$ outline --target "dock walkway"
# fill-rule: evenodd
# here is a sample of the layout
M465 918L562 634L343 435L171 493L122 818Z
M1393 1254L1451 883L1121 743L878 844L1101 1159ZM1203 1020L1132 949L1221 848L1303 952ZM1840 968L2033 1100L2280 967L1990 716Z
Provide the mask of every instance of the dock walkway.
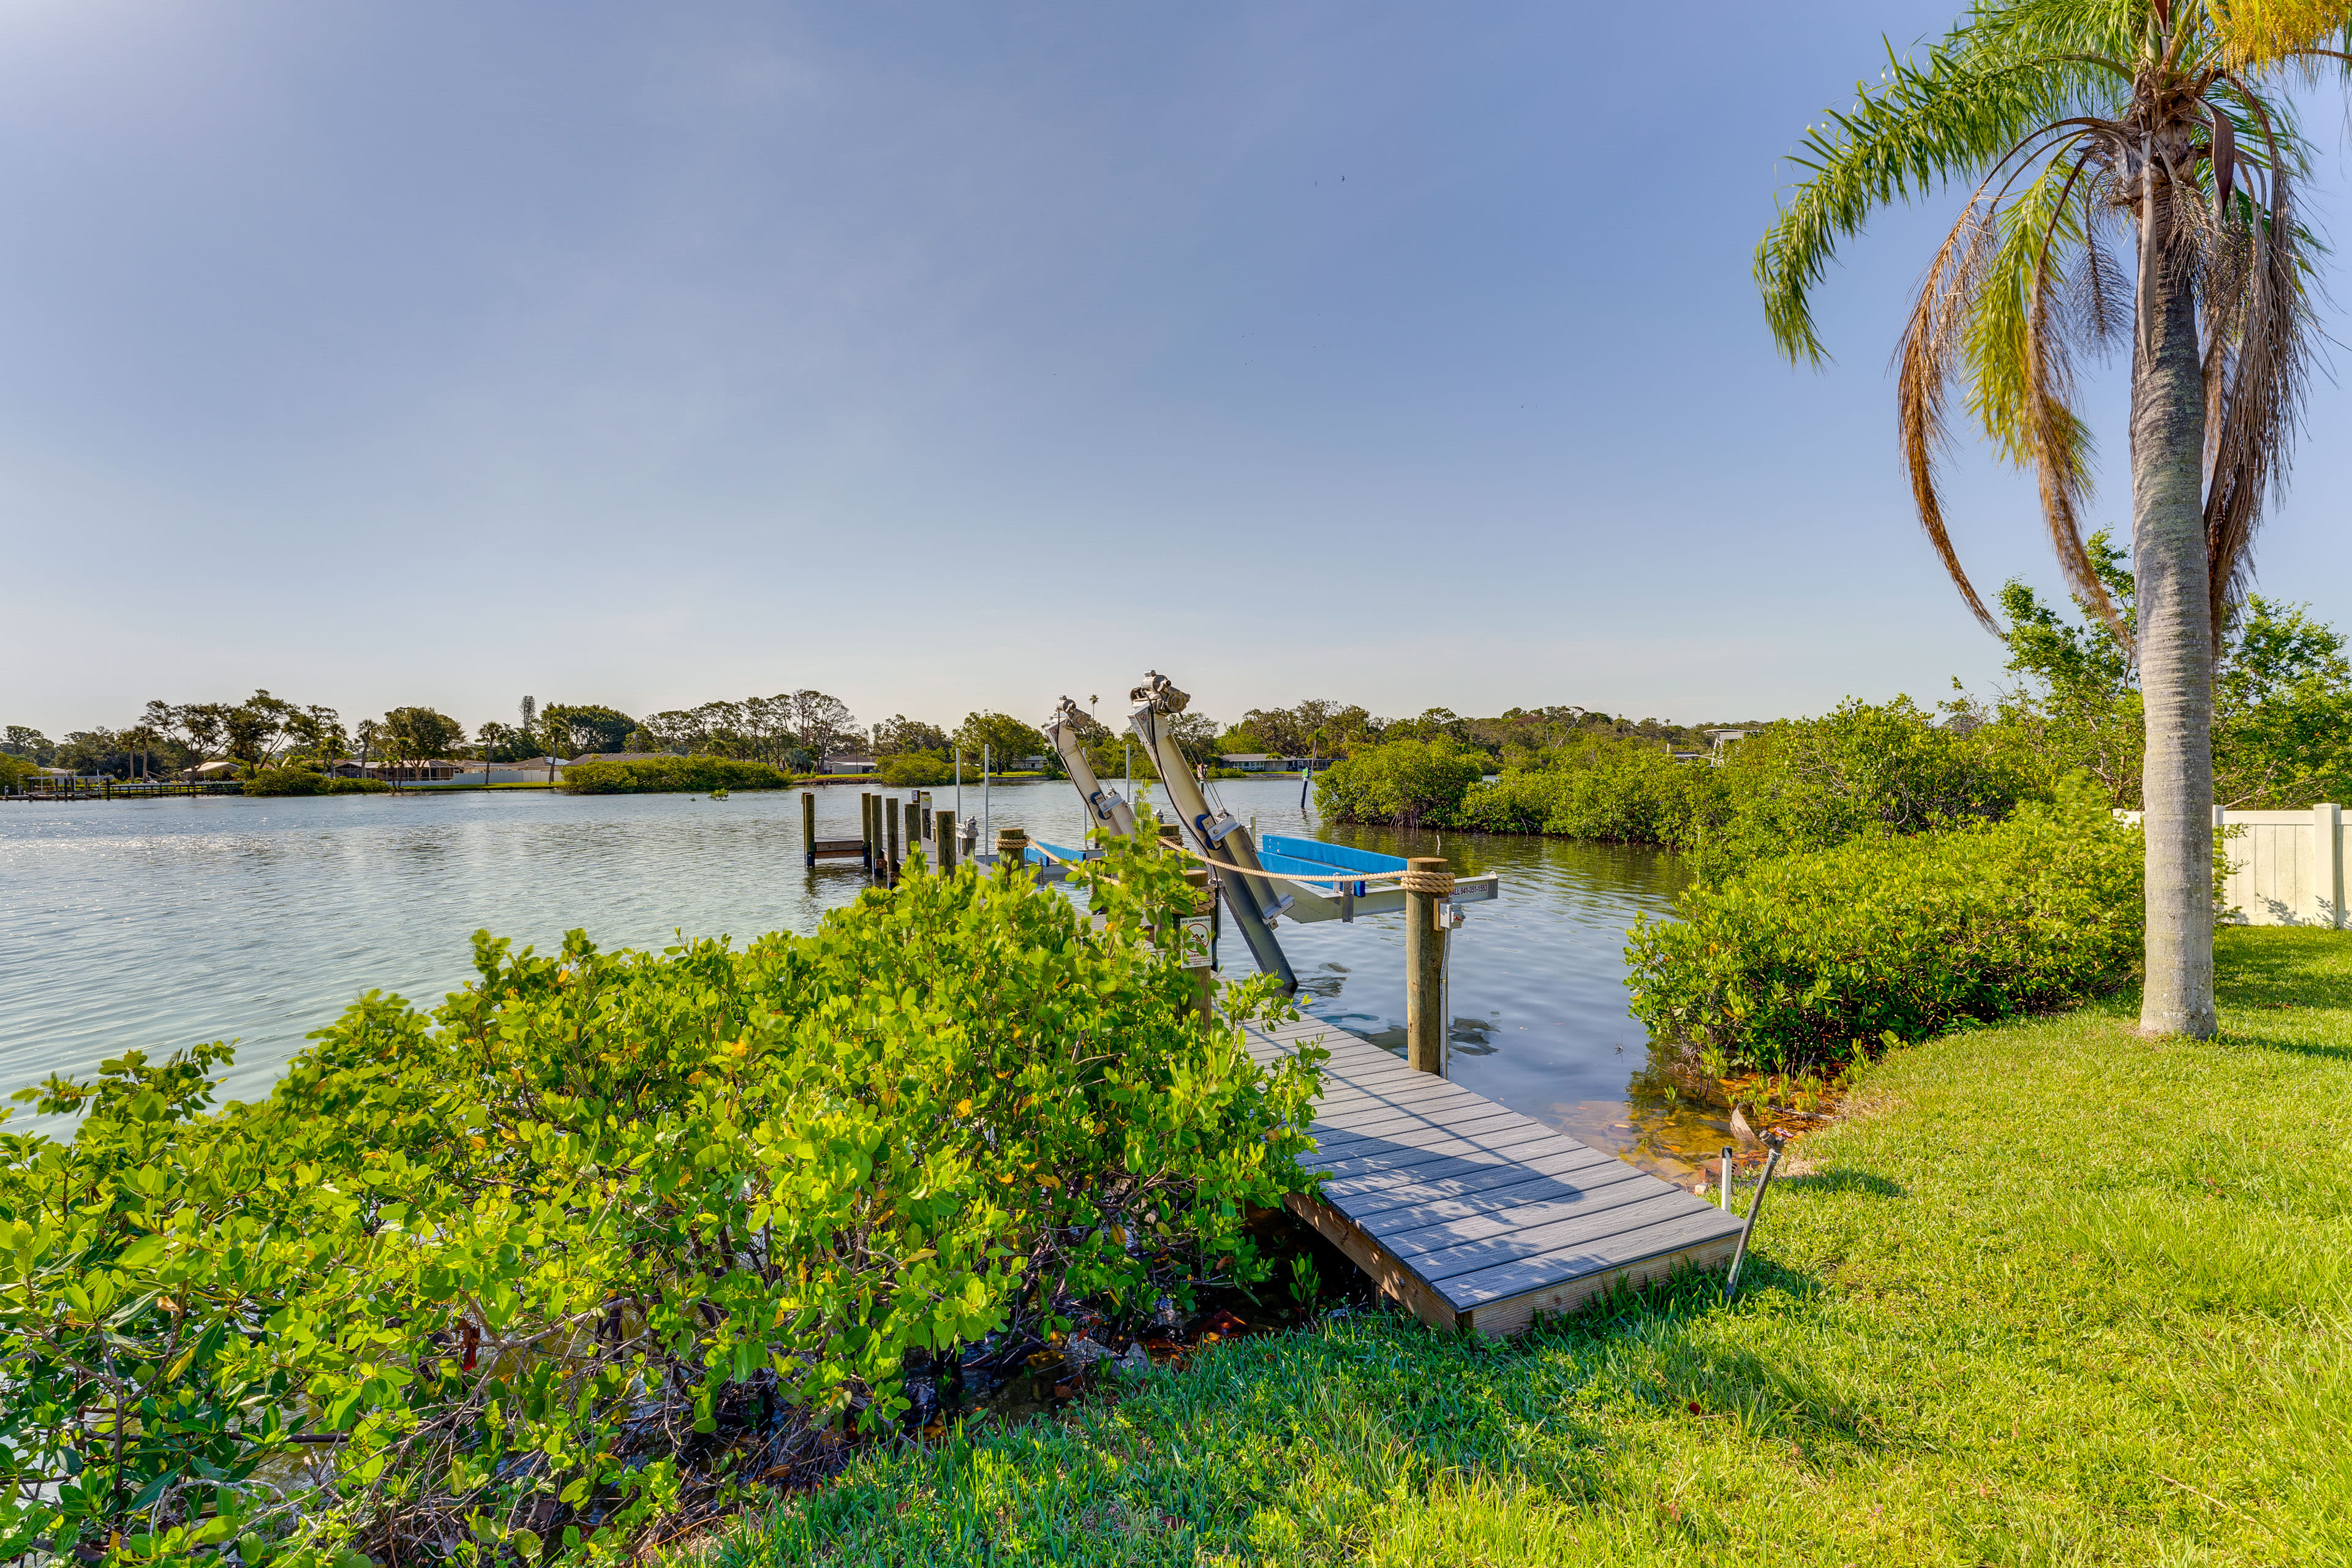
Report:
M1251 1054L1269 1065L1307 1042L1331 1051L1312 1130L1318 1147L1301 1164L1328 1173L1319 1200L1294 1194L1289 1205L1360 1267L1381 1289L1432 1325L1506 1336L1526 1328L1538 1312L1569 1312L1610 1286L1727 1261L1738 1238L1739 1216L1449 1081L1406 1067L1402 1059L1333 1025L1307 1017L1298 1023L1248 1029Z

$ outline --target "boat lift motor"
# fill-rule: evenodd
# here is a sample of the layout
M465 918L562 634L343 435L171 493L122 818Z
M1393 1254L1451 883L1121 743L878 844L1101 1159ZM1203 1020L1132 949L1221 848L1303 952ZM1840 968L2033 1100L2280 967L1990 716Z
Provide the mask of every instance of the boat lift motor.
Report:
M1118 793L1100 784L1085 752L1083 737L1075 721L1084 715L1073 700L1066 696L1043 727L1062 760L1071 780L1087 805L1094 828L1107 830L1122 837L1132 837L1135 829L1132 808Z
M1213 864L1213 874L1259 969L1276 977L1286 994L1297 994L1297 979L1272 929L1272 920L1285 907L1262 868L1248 827L1227 815L1212 813L1197 779L1165 722L1186 708L1190 697L1156 671L1148 671L1145 684L1131 689L1129 723L1151 758L1167 790L1171 804Z

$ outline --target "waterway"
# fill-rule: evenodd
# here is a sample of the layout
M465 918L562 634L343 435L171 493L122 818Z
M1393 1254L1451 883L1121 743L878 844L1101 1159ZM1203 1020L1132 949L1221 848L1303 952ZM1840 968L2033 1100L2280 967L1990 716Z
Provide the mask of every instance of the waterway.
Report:
M722 800L680 795L564 796L532 790L283 799L187 799L0 805L0 1094L53 1073L87 1076L103 1058L228 1037L239 1043L223 1097L259 1099L302 1041L363 991L380 988L429 1005L469 978L469 935L479 927L548 950L576 927L605 947L658 947L686 937L806 930L866 885L855 863L803 864L800 791L745 793ZM1331 827L1301 810L1298 781L1249 780L1217 784L1226 808L1266 832L1325 837L1397 854L1444 854L1458 872L1499 871L1501 900L1475 906L1451 940L1450 1076L1482 1094L1674 1178L1695 1176L1693 1158L1719 1142L1719 1122L1649 1085L1645 1033L1626 1009L1622 932L1639 914L1666 912L1681 878L1673 858L1649 850L1548 839ZM1280 934L1313 1013L1402 1051L1404 997L1402 916L1281 926ZM1079 837L1082 810L1066 783L993 784L987 798L992 823L1065 844ZM818 789L820 837L857 835L857 789ZM1242 943L1228 939L1220 956L1229 968L1248 965ZM963 810L978 815L982 792L967 784Z

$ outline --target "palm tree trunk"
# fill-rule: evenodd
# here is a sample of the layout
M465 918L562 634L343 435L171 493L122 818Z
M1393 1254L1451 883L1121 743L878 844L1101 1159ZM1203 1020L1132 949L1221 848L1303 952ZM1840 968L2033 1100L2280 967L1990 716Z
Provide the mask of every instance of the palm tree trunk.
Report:
M2211 692L2212 667L2209 559L2201 500L2205 409L2192 291L2183 268L2168 257L2147 268L2138 295L2140 327L2133 367L2131 431L2139 673L2146 708L2146 750L2143 769L2146 894L2144 1031L2210 1038L2217 1027L2213 994Z

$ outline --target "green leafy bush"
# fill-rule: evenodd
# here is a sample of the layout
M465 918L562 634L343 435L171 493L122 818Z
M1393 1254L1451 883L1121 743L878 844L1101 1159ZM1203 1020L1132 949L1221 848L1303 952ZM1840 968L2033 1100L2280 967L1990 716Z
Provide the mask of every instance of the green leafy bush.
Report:
M0 790L22 790L26 781L39 776L39 767L32 759L0 751Z
M1498 778L1475 784L1465 796L1454 825L1481 831L1546 834L1622 842L1681 845L1695 841L1726 810L1725 773L1717 768L1679 763L1661 745L1605 737L1578 741L1549 755L1542 767L1508 770Z
M781 788L789 782L788 776L768 764L706 755L681 756L583 763L565 769L560 778L561 788L574 794L647 793Z
M1701 876L1717 879L1765 858L1832 847L1855 837L1906 835L2007 816L2022 798L2047 793L1999 739L1993 727L1938 722L1936 714L1900 697L1881 705L1847 700L1827 715L1773 725L1762 734L1731 745L1723 763L1723 809L1704 822L1676 846L1695 852Z
M1139 935L1191 899L1172 859L1131 854L1087 867L1103 927L1028 880L916 874L827 917L816 933L604 954L575 931L547 959L478 933L476 981L429 1013L372 993L319 1035L265 1103L206 1110L215 1046L155 1066L133 1053L84 1084L53 1079L36 1095L44 1112L80 1110L74 1141L0 1136L1 1552L143 1564L235 1550L244 1568L320 1568L356 1562L619 1561L656 1521L697 1518L835 1463L855 1431L884 1432L911 1413L908 1368L981 1340L1018 1355L1082 1297L1141 1313L1211 1278L1262 1276L1243 1215L1297 1189L1314 1067L1256 1068L1232 1023L1190 1016L1191 976Z
M1939 721L1938 715L1899 697L1883 705L1849 700L1820 718L1780 722L1731 746L1715 763L1678 763L1663 742L1609 736L1578 737L1465 792L1454 811L1433 819L1439 826L1654 844L1686 852L1701 879L1718 879L1762 859L1832 846L1858 837L1907 834L2007 816L2021 799L2046 792L2009 738L1993 727Z
M948 760L932 752L914 752L891 755L881 760L878 772L881 782L894 787L922 787L934 786L950 782L953 773Z
M1485 755L1443 737L1435 740L1410 739L1387 742L1352 754L1316 777L1318 810L1336 820L1409 826L1453 826L1467 792L1482 777L1486 765Z
M1754 865L1717 886L1696 885L1678 899L1678 921L1638 921L1627 950L1634 1013L1659 1037L1692 1042L1726 1065L1776 1071L1841 1059L1880 1043L1921 1039L1965 1019L1986 1020L2070 1004L2126 984L2140 963L2143 925L2141 842L2137 829L2116 822L2095 786L2070 780L2055 803L2022 805L2011 819L1900 837L1874 837Z
M244 780L241 793L247 795L273 796L312 795L388 792L392 785L378 779L333 777L309 769L295 767L259 769Z

